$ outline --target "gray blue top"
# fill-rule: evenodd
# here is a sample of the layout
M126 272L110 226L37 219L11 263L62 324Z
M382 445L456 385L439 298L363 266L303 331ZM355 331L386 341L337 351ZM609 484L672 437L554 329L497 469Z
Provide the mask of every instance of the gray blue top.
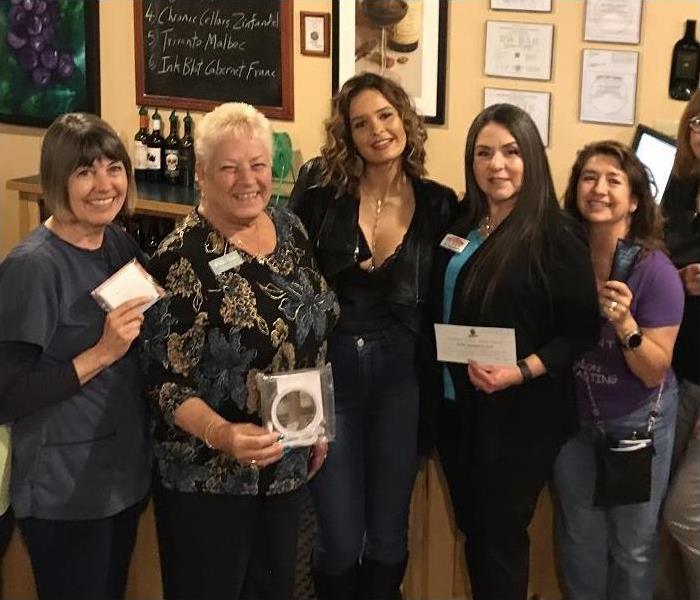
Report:
M12 426L13 456L10 490L15 516L60 520L94 519L113 515L141 500L149 492L151 455L137 350L133 347L124 357L98 374L70 397L15 421ZM138 248L128 235L115 226L106 228L102 247L94 251L76 248L41 225L15 248L0 265L0 341L30 343L42 348L35 370L39 371L67 362L96 343L102 336L105 314L89 293L127 262L139 254Z

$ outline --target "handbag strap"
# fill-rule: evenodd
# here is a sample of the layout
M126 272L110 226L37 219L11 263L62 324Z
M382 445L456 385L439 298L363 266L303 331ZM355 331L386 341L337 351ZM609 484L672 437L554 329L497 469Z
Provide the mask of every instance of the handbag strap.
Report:
M594 397L587 372L582 370L584 380L587 394L591 409L595 426L603 433L605 433L602 422L600 409ZM658 416L661 401L661 397L664 387L665 379L659 386L658 392L649 414L647 425L646 435L649 436L652 430L654 424Z

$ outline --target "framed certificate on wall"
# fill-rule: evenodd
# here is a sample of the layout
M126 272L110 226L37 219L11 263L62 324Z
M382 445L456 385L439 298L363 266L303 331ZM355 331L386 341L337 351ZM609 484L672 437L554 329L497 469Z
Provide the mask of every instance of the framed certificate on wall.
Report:
M584 35L584 40L598 42L635 44L639 44L641 35L642 0L586 0Z
M638 57L637 51L618 51L583 49L580 100L580 120L584 121L625 125L633 125L635 121Z
M486 21L486 35L484 69L485 74L491 76L539 80L547 81L551 79L553 40L554 24L496 21Z
M490 8L493 10L517 11L526 12L551 12L552 8L552 0L490 0Z

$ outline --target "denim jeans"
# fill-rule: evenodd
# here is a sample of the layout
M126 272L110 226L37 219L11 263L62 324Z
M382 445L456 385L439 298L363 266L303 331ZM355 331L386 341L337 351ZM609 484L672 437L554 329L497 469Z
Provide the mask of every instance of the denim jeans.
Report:
M416 336L401 324L385 330L364 335L335 334L329 342L328 355L333 368L336 416L336 438L330 445L327 459L319 474L309 483L319 523L319 542L315 551L315 568L326 575L335 575L347 570L363 556L382 564L392 565L405 560L407 553L407 534L410 497L417 470L417 432L419 397L415 365Z
M668 485L678 398L678 390L675 381L663 391L659 414L653 429L655 453L652 462L651 496L648 502L608 508L594 507L592 502L595 487L596 469L594 442L596 435L595 425L589 422L583 423L580 432L564 445L555 464L554 477L557 501L556 524L556 540L561 574L570 600L652 600L656 573L657 527L661 505ZM651 401L630 414L603 422L605 432L618 437L629 435L631 431L644 428L651 408Z

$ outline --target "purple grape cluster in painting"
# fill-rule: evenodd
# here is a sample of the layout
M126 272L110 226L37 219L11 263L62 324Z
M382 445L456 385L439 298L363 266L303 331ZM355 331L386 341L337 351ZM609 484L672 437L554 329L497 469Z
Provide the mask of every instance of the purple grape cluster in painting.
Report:
M54 36L54 26L58 20L60 12L57 0L10 0L10 8L8 14L8 32L6 38L7 44L15 53L18 66L31 78L35 85L42 88L48 86L52 80L65 80L71 77L75 69L75 63L71 54L57 51L52 44Z

